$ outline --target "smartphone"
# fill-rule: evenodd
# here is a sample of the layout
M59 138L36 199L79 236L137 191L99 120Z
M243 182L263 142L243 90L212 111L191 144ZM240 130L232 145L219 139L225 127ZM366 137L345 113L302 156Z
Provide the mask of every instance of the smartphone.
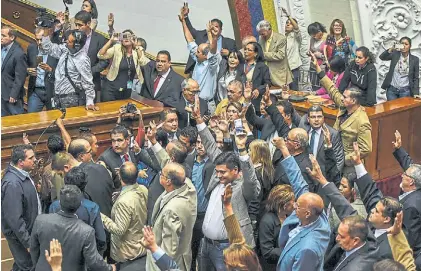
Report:
M36 56L36 60L37 66L41 63L43 62L43 56Z
M122 39L130 39L131 37L131 35L129 34L122 34Z
M243 135L245 134L242 121L241 119L236 119L235 121L234 119L235 134L238 135Z
M113 32L113 37L118 38L118 40L119 40L123 39L121 37L121 33L115 32L114 34Z
M130 141L130 146L128 147L133 148L135 146L135 142L134 144L135 140L134 136L131 136Z
M402 50L404 46L402 45L404 44L396 44L395 47L396 50Z

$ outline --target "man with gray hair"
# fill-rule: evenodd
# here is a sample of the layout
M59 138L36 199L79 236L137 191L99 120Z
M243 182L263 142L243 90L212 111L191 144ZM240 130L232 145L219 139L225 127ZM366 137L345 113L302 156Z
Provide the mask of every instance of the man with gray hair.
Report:
M289 67L287 53L286 49L287 45L287 40L285 36L279 33L273 32L271 25L268 21L262 20L257 24L256 29L259 34L259 43L263 50L266 63L269 68L271 80L272 84L279 86L287 85L293 81L293 77L291 71Z
M227 89L227 98L223 99L218 105L215 111L215 115L219 115L225 112L227 108L229 103L234 102L238 102L242 104L246 101L243 95L244 88L242 82L237 80L233 80L228 84Z
M194 38L187 25L185 17L179 14L179 18L182 25L185 38L188 44L188 49L192 58L196 63L192 73L192 78L200 85L200 92L199 97L207 101L209 110L213 113L215 110L215 105L214 98L217 85L217 76L219 64L221 60L221 56L217 49L218 29L209 23L206 30L208 35L208 39L209 43L203 43L199 45L195 42Z

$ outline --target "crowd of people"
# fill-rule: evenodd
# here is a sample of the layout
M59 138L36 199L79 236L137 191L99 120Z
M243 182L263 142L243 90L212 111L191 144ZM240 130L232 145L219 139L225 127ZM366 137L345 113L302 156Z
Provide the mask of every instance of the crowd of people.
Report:
M54 23L37 27L35 31L37 43L29 46L27 58L15 40L17 32L8 26L2 26L2 116L23 113L23 82L28 72L30 79L28 90L28 112L85 105L87 110L98 110L97 102L127 99L137 88L141 96L161 102L167 106L160 114L159 121L149 123L146 131L140 110L121 106L116 126L110 130L111 145L100 154L97 138L89 128L81 127L78 135L71 137L62 118L55 120L61 134L50 135L47 142L49 153L40 178L33 175L37 154L27 136L23 134L23 144L13 147L10 165L2 172L1 198L2 230L14 258L13 270L193 270L278 270L376 270L421 270L421 165L414 163L403 147L401 134L396 130L393 155L402 167L401 195L397 198L384 196L364 166L364 161L372 151L372 127L364 107L376 104L377 75L371 54L366 47L357 47L338 18L333 21L328 35L324 26L317 22L309 24L311 68L309 72L314 93L331 99L339 109L334 126L326 124L322 105L314 105L301 117L288 100L288 92L282 91L279 98L271 93L271 86L294 89L299 86L302 64L299 52L301 36L296 20L283 11L288 17L284 35L273 31L269 22L261 20L256 27L260 37L244 37L241 50L237 50L235 41L221 35L223 23L218 19L211 20L205 30L196 30L189 19L189 7L185 3L178 16L185 38L189 55L184 78L172 70L170 52L161 50L153 61L145 56L146 41L127 29L118 34L113 27L114 15L109 16L109 40L94 31L97 24L98 12L94 0L85 0L81 10L71 19L67 13L59 13ZM419 59L410 54L411 38L403 37L398 45L385 51L379 58L391 61L391 69L382 85L390 100L419 94ZM138 118L139 126L133 130L131 123ZM105 77L100 72L109 69Z

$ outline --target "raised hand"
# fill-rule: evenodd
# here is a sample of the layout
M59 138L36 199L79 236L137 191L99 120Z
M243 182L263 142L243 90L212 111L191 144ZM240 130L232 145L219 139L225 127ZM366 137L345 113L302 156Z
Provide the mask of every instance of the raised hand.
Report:
M235 139L236 145L238 149L245 149L246 147L247 137L246 133L239 133L241 134L235 133Z
M56 18L60 23L61 25L65 23L65 16L64 12L61 11L56 14Z
M288 17L289 17L289 15L287 11L283 6L282 8L281 8L283 13Z
M272 102L270 98L270 92L268 84L266 87L266 90L262 98L268 108L271 104L272 106Z
M397 129L395 132L395 141L392 142L394 146L395 149L397 149L401 148L402 144L402 140L400 132Z
M188 15L189 13L189 9L187 1L186 3L185 1L182 9L183 13L182 12L183 17L189 16Z
M278 149L280 150L283 155L284 159L285 158L289 156L290 156L289 150L288 149L285 143L285 140L281 137L274 137L272 141L273 145Z
M25 133L23 133L23 143L29 145L31 144L28 138L28 135Z
M402 229L403 215L403 211L400 211L400 212L396 214L396 217L393 226L387 229L387 233L389 234L396 235L400 233Z
M111 29L113 27L114 23L114 15L113 13L109 13L108 18L108 25Z
M153 145L155 145L157 141L156 138L157 128L157 124L156 126L155 121L151 121L149 124L150 127L149 128L146 135L148 139L152 144Z
M244 88L243 94L244 98L247 102L250 102L252 98L252 83L250 81L246 81Z
M219 122L218 120L218 125L217 125L219 129L220 130L224 133L227 133L229 128L229 120L228 122L226 114L225 112L221 114L220 117Z
M322 185L326 184L327 182L327 181L323 175L319 164L313 154L311 154L309 155L312 165L312 169L311 169L307 167L306 170L311 177Z
M324 142L328 148L331 148L332 147L331 138L331 134L329 130L326 125L327 124L323 124L322 129L322 130L324 134Z
M143 236L141 240L141 244L147 249L151 251L153 254L158 248L158 246L155 240L155 236L151 227L149 226L144 226L142 230L143 232Z
M225 187L225 190L223 195L221 195L222 201L225 207L226 206L231 204L232 192L232 188L231 184L227 184Z
M192 109L192 118L197 120L197 122L198 124L203 122L202 115L201 117L200 104L200 99L198 94L196 94L195 97L195 101L194 105Z
M352 161L353 159L354 165L358 165L362 163L361 160L360 152L358 144L358 142L353 142L353 147L354 151L351 156Z
M62 250L61 245L59 241L53 238L50 242L50 254L47 249L46 251L45 249L45 256L47 261L51 267L52 271L56 271L61 270L62 260Z

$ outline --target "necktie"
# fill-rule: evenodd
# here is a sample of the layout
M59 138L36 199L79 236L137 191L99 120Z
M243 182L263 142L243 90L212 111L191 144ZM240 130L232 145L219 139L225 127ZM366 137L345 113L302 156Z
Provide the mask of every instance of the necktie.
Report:
M156 95L157 89L157 88L162 77L161 75L158 75L154 82L154 87L153 85L154 89L154 95Z
M316 130L312 130L310 142L310 149L313 154L314 154L313 150L315 138Z
M127 153L123 155L124 160L125 162L129 162L129 160L130 162L129 157Z
M5 57L7 54L7 48L2 48L1 52L1 56L2 62L4 61Z

